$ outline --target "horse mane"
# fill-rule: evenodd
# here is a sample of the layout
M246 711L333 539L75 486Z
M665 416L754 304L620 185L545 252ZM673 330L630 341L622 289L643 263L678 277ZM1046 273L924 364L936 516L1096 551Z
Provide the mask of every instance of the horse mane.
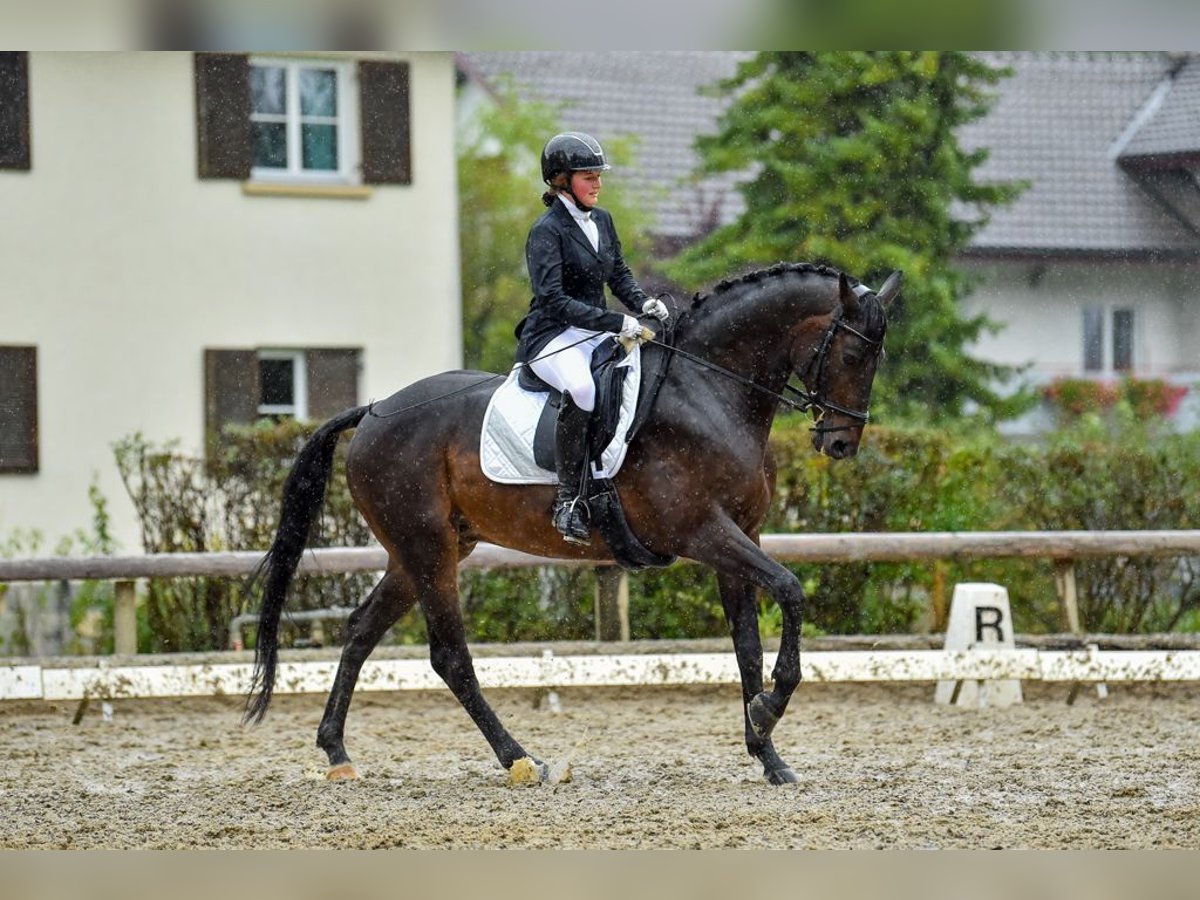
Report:
M789 273L812 274L836 279L843 273L852 288L862 284L860 280L829 265L806 262L782 262L722 280L707 292L699 292L694 295L687 313L694 314L711 298L726 294L736 287L761 281ZM867 321L866 326L869 333L876 333L881 340L887 325L886 313L875 295L875 291L863 296L863 308Z
M708 292L698 292L692 297L691 310L697 309L711 297L725 293L737 286L756 282L791 272L806 274L814 274L835 278L844 273L828 265L805 262L793 263L780 262L776 264L722 280ZM845 274L852 287L860 285L860 281L847 273Z

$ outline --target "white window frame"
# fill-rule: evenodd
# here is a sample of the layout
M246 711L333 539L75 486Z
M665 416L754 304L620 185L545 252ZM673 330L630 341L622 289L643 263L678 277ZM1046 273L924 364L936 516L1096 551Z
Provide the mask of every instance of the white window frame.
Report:
M1088 308L1099 310L1101 325L1101 367L1097 369L1086 369L1086 347L1082 347L1081 368L1085 376L1103 376L1107 377L1137 373L1141 362L1141 331L1139 310L1129 303L1101 303L1086 305L1081 313L1082 338L1086 341L1086 317ZM1120 311L1128 311L1131 316L1131 364L1129 370L1118 370L1114 368L1115 360L1116 314Z
M259 416L290 416L299 421L307 421L308 395L306 355L304 350L261 349L257 351L257 360L291 360L293 364L293 392L294 404L265 404L259 403L257 408Z
M254 56L250 60L251 66L264 66L285 69L285 111L283 118L286 125L288 166L284 168L251 167L251 181L275 183L330 184L361 184L361 168L358 119L357 68L353 61L312 58L292 59L278 57ZM299 74L302 69L333 69L337 74L337 126L338 170L311 170L302 168L301 119L300 115ZM279 117L252 112L251 121L278 121Z

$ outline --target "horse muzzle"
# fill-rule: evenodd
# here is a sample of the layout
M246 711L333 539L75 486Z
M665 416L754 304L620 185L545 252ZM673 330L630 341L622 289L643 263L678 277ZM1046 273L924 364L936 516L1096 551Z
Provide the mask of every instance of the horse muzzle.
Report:
M844 429L821 431L814 431L812 438L813 447L817 452L828 456L833 459L845 459L854 457L858 451L861 432L858 428L849 427Z

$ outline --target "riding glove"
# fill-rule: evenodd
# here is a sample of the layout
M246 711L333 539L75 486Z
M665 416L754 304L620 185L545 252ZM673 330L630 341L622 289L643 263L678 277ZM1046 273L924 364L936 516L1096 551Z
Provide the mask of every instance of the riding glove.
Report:
M623 315L623 324L620 333L621 337L629 339L639 339L642 335L642 326L635 317L628 315Z
M669 316L669 311L666 305L660 299L652 298L646 301L642 307L643 314L652 316L661 321L666 321Z

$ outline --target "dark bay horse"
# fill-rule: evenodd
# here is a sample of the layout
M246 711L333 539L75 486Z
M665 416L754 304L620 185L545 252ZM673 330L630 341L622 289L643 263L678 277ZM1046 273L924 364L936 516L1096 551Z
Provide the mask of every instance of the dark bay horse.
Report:
M794 373L802 380L819 423L813 429L813 448L839 460L856 454L886 327L885 305L899 292L899 273L893 274L876 295L842 272L810 264L783 264L720 283L710 294L697 296L676 323L676 351L651 416L631 444L616 483L630 527L650 551L692 559L715 570L742 680L746 746L772 784L795 782L796 775L775 750L771 735L801 677L799 649L803 590L795 575L763 553L757 540L773 494L774 468L767 439L786 384ZM271 699L278 658L277 631L286 593L321 507L339 432L356 427L348 452L347 478L356 505L390 556L386 574L350 617L341 660L316 740L329 757L331 779L358 777L342 741L345 721L360 668L385 632L417 602L427 622L431 664L475 722L506 770L522 759L544 779L549 767L528 755L499 721L480 690L466 641L457 591L458 565L481 540L548 557L604 560L611 557L598 535L587 548L565 543L550 523L554 486L520 486L491 483L480 470L480 422L499 380L480 373L455 371L426 378L373 405L346 410L322 426L300 451L285 485L280 525L262 567L263 591L254 685L247 707L246 720L261 720ZM767 591L783 610L782 638L770 691L764 691L756 590Z

